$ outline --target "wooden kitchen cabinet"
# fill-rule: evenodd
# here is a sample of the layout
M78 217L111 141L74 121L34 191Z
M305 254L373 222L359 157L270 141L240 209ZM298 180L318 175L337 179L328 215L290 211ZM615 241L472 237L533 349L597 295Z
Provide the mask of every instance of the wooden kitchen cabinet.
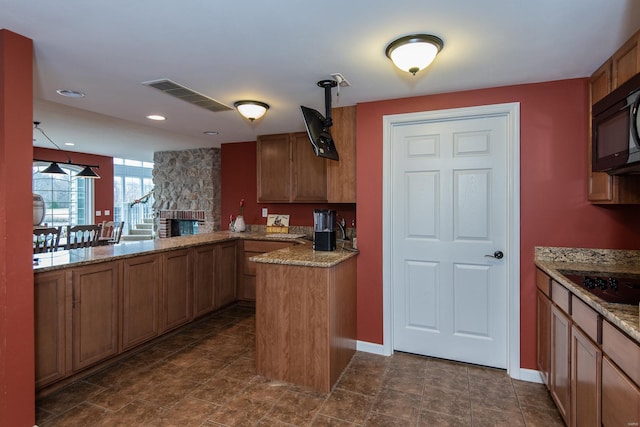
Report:
M256 370L259 375L300 385L325 393L329 392L355 352L356 340L356 258L352 257L332 267L311 267L292 265L257 263L256 328Z
M37 389L64 377L66 373L66 348L67 343L65 330L66 326L66 275L64 271L35 274L34 279L35 342L35 384Z
M558 306L554 305L551 308L551 317L550 321L551 329L551 345L550 360L551 364L550 375L550 390L552 397L556 404L561 415L567 425L571 425L571 379L570 364L571 324L569 317Z
M306 133L300 133L269 135L259 136L257 140L257 184L258 202L327 202L327 175L325 159L315 156Z
M602 361L602 426L606 427L623 426L635 426L639 425L640 419L640 389L610 360L605 356Z
M622 46L614 53L611 59L612 65L612 89L617 88L632 77L640 72L640 31L638 31Z
M332 113L333 125L330 131L337 149L339 156L339 161L327 160L327 201L330 203L356 203L356 106L333 108Z
M590 91L591 107L631 77L640 72L640 31L632 37L609 59L594 72L590 79ZM594 204L640 204L640 176L632 175L612 176L604 172L592 172L592 135L591 120L589 120L588 153L588 200ZM591 108L588 116L591 118Z
M193 276L191 266L191 258L189 249L170 251L163 255L162 270L162 288L161 333L173 329L190 321L192 317L193 309L192 293L193 283Z
M213 311L215 307L216 265L216 249L215 245L208 245L193 249L194 286L193 287L193 313L194 317L198 317Z
M156 337L159 333L159 315L161 276L161 258L158 254L131 258L123 260L122 311L122 349L125 350Z
M238 243L234 241L216 244L216 263L218 276L216 278L214 307L217 308L230 304L236 300L237 276L237 247Z
M118 342L119 311L118 306L121 262L106 262L99 264L79 268L72 270L72 320L72 330L71 334L72 348L72 361L71 370L77 370L85 368L118 353L119 349Z
M272 241L258 240L244 240L241 260L242 264L240 271L241 276L238 281L238 289L237 296L241 301L255 302L256 294L256 263L249 261L251 257L295 245L293 242Z
M577 326L573 325L571 329L571 368L572 372L571 391L571 425L575 427L600 426L601 414L601 374L602 352L595 343L590 340Z
M549 299L542 291L538 290L537 293L537 333L536 337L537 347L537 366L545 385L549 388L550 364L551 340L550 333L551 303Z

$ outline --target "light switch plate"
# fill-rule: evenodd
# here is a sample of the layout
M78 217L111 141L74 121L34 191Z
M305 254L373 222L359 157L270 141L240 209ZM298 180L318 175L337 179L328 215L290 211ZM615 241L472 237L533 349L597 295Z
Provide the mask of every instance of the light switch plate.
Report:
M98 217L100 217L102 214L102 212L98 210L98 211L95 212L95 216Z
M265 218L268 216L268 208L262 208L262 217Z
M105 210L104 213L105 217L106 216L110 215L110 210Z

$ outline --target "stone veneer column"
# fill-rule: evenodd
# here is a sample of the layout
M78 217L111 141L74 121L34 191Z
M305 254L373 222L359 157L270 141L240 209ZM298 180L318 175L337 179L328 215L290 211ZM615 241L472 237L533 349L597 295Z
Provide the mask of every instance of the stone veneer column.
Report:
M215 231L220 229L221 203L221 156L219 148L204 148L175 151L154 152L154 159L153 179L154 185L154 210L156 218L156 227L159 227L159 210L181 210L186 211L201 210L205 212L204 224L199 227L199 233Z

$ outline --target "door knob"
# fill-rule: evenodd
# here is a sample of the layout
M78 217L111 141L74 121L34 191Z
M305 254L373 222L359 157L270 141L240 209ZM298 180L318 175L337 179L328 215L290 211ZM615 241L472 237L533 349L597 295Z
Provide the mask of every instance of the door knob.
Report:
M502 259L504 256L503 252L501 251L495 251L493 255L489 255L489 254L483 256L497 259Z

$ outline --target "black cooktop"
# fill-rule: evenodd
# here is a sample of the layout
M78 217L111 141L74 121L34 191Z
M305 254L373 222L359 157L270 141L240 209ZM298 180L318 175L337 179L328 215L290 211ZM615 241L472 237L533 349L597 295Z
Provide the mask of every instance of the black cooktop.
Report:
M624 273L594 273L587 275L575 271L561 270L560 273L562 274L576 285L584 290L589 292L610 303L629 304L638 305L640 302L640 275Z

